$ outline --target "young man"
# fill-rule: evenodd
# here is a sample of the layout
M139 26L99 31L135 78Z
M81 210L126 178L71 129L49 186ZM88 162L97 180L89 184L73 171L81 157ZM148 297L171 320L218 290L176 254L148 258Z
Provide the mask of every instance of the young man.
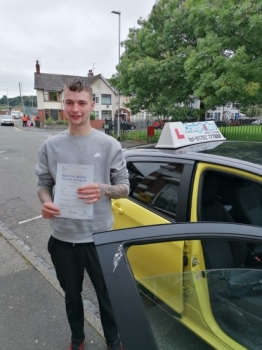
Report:
M111 198L123 198L127 196L129 189L128 174L120 143L113 138L92 128L90 124L90 113L94 108L92 88L80 79L72 79L64 86L64 105L66 117L69 121L69 129L45 141L39 149L38 162L36 166L36 173L38 177L38 195L42 205L42 214L43 218L49 219L53 231L48 243L48 249L57 274L58 281L65 292L66 311L72 334L69 349L83 350L85 338L84 331L84 316L82 298L81 293L85 268L96 290L99 305L101 320L108 349L113 350L118 350L122 349L101 269L92 237L93 232L112 230L113 220L111 206ZM84 200L87 206L93 205L93 219L76 219L61 217L60 209L53 203L53 188L56 183L57 163L87 165L94 166L94 178L96 182L88 185L80 186L77 191L78 198Z

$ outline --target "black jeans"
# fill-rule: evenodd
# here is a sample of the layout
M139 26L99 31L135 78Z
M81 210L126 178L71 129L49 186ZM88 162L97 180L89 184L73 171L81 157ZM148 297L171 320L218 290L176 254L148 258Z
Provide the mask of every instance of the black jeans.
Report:
M84 314L82 298L82 288L84 276L84 270L85 268L95 288L99 304L101 321L107 343L114 343L118 338L118 333L104 279L95 247L93 243L88 243L74 244L58 240L51 236L48 243L48 250L55 268L58 280L65 293L66 312L72 334L71 340L75 343L81 342L84 336Z

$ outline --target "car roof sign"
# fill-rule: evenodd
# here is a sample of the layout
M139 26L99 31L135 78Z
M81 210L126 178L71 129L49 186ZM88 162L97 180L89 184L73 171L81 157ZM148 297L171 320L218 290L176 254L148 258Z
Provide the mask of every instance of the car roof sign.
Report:
M218 128L214 121L204 121L202 122L194 122L190 123L174 122L165 123L165 124L157 144L154 148L179 148L191 145L215 141L222 141L226 140Z

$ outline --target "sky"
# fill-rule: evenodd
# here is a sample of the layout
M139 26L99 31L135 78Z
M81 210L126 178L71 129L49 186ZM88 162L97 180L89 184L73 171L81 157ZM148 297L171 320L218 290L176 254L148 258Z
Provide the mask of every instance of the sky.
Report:
M65 74L85 77L90 69L94 70L94 74L101 74L106 78L110 78L116 71L115 67L118 63L119 56L118 52L119 32L119 16L110 12L113 11L121 12L121 23L120 28L121 42L126 39L130 28L139 27L137 21L140 17L147 18L155 4L155 0L53 0L0 0L0 97L6 95L10 98L20 95L19 82L23 95L35 95L34 84L34 76L36 60L39 60L41 73Z

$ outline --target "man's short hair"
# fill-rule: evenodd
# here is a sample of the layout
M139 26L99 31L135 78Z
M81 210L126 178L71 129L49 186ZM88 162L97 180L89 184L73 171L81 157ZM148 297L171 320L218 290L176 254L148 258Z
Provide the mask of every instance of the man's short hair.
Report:
M76 92L87 91L89 94L91 99L93 96L93 91L91 86L84 80L80 78L71 78L65 83L63 91L65 92L66 89Z

